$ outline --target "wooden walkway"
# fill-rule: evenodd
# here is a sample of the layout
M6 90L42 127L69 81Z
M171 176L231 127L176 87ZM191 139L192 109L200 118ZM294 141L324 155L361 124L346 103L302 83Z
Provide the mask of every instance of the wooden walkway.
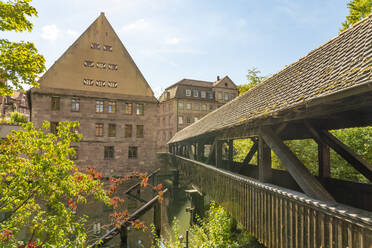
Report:
M372 213L337 203L323 202L309 197L301 193L270 184L265 183L193 160L172 154L163 154L169 163L176 166L182 175L187 177L202 193L207 195L221 205L242 225L267 247L312 247L316 248L323 247L348 247L367 248L372 247Z

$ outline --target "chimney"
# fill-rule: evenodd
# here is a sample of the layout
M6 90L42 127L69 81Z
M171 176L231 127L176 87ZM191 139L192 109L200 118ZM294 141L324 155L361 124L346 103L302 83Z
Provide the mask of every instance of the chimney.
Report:
M220 76L218 74L217 79L218 82L220 80Z

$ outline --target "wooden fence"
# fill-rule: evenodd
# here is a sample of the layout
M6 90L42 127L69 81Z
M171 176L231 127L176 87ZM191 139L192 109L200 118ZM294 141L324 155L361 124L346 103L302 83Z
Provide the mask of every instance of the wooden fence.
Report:
M177 166L181 174L188 178L205 194L222 206L239 222L261 242L268 247L301 247L358 248L372 248L372 213L336 203L328 203L313 199L301 193L273 185L260 182L254 179L211 166L197 161L174 155L168 154L168 161Z

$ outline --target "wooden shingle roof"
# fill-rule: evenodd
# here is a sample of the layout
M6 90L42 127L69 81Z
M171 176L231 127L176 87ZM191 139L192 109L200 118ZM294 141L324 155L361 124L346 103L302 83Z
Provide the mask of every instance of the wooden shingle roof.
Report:
M258 119L264 116L273 116L276 112L289 111L296 106L307 103L308 101L342 92L342 91L372 83L372 14L365 18L337 36L289 66L268 78L254 88L205 116L197 122L176 133L175 135L168 143L178 142L216 131L225 129L249 122L254 122ZM372 90L371 86L368 90Z

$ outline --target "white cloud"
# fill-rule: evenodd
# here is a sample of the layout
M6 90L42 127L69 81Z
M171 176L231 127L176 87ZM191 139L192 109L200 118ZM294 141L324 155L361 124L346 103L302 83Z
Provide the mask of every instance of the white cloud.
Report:
M142 30L146 29L150 27L150 24L144 19L140 19L136 21L136 22L128 24L122 27L120 31L122 32L126 32Z
M41 37L44 39L53 41L57 40L61 31L60 30L56 25L52 24L53 25L46 25L42 27L42 32Z
M176 45L180 43L181 39L177 37L173 37L166 39L165 43L169 45Z

